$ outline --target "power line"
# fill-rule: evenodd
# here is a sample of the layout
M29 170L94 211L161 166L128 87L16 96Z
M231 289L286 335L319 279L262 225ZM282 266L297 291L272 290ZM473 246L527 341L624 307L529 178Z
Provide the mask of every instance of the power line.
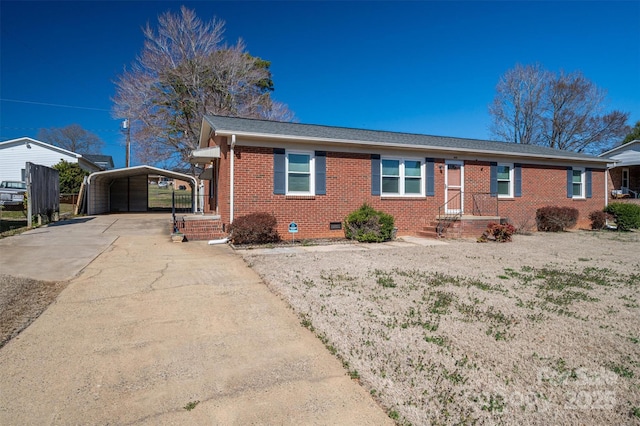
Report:
M40 130L44 128L42 127L16 127L0 126L1 129L10 130ZM84 130L86 130L97 133L108 132L121 132L123 131L118 128L119 129L88 129L84 128Z
M102 111L110 112L110 110L108 109L89 107L78 106L58 104L49 103L32 101L21 100L2 98L0 98L0 101L6 102L10 102L36 105L56 107L79 109L89 110Z

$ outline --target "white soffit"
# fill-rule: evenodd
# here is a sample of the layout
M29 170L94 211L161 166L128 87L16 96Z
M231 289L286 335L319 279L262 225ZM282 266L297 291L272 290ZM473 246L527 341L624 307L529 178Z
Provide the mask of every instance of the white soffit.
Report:
M216 146L217 147L210 147L198 149L192 151L190 157L190 163L206 163L211 161L217 158L220 158L220 148Z

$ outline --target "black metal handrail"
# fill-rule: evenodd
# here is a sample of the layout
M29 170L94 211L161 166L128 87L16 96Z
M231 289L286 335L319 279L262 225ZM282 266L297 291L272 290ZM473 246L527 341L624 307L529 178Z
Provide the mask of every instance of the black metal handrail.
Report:
M447 200L443 205L439 206L438 211L438 222L436 228L436 232L439 237L443 236L445 230L454 222L458 220L462 217L462 207L463 193L462 191L453 197ZM458 202L456 203L460 206L459 210L453 213L447 213L447 209L448 205L453 202Z
M176 194L174 190L172 193L172 214L173 232L176 233L179 231L179 226L176 217L176 212L188 213L193 211L193 198L191 194ZM184 228L184 222L183 224L182 228Z
M436 229L437 234L441 237L446 229L453 223L461 218L463 214L462 209L465 195L471 195L473 204L472 213L475 216L499 216L499 199L495 193L485 192L480 192L466 193L461 191L438 208L438 223ZM459 210L453 213L447 213L447 207L451 204L460 206Z
M471 193L473 204L472 214L475 216L499 216L499 199L495 193L487 192L475 192Z

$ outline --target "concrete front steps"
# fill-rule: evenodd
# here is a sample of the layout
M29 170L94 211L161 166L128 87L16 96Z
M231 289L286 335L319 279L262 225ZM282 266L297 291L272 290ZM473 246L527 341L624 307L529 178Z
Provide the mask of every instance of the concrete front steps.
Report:
M476 238L480 237L487 227L489 223L499 223L501 219L499 216L476 216L464 215L454 220L443 218L444 229L442 236L438 236L437 229L439 222L439 218L437 217L421 230L417 234L422 237L435 239L442 238L452 239L459 238Z

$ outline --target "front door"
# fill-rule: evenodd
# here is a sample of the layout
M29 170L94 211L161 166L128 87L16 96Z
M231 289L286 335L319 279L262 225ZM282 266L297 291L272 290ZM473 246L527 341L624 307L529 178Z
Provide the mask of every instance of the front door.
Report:
M445 186L445 198L446 202L445 213L450 214L463 213L463 186L464 178L463 161L446 161Z
M623 168L622 171L622 178L621 187L624 188L629 189L629 169L627 168Z

